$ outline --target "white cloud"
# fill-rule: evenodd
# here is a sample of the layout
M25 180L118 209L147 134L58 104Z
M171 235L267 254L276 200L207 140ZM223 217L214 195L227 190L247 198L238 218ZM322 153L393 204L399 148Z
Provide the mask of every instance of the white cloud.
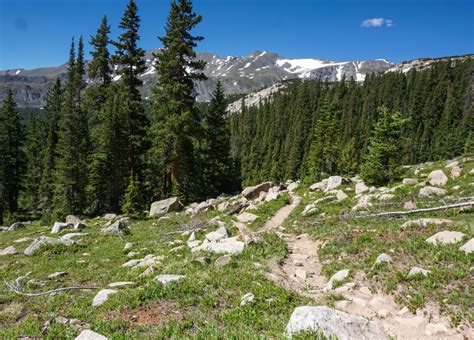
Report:
M372 19L368 19L364 20L361 24L361 27L367 27L365 28L374 27L383 27L383 26L387 27L391 27L393 26L393 22L391 19L379 18L370 18Z

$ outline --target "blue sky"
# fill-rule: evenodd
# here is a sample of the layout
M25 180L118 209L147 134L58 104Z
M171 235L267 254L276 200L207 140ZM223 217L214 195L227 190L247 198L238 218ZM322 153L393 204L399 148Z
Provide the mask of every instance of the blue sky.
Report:
M206 37L198 47L197 51L210 51L220 55L246 55L255 50L268 50L289 58L324 58L338 61L383 58L394 62L421 57L433 57L474 53L474 2L470 0L382 0L375 1L335 0L194 0L195 11L203 16L203 21L195 32ZM112 38L116 37L118 24L127 0L0 0L0 69L30 68L59 65L67 60L69 45L71 36L83 34L87 41L95 32L102 16L106 13L112 26ZM159 47L158 35L162 35L170 0L137 0L142 20L141 46L147 50Z

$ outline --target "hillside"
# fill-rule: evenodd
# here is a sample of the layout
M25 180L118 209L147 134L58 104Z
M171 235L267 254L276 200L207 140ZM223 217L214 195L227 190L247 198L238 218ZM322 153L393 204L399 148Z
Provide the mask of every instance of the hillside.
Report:
M0 311L0 337L73 337L88 329L108 337L249 337L282 338L287 334L303 330L307 336L315 335L301 317L316 318L316 305L327 306L328 319L337 317L339 321L331 326L341 338L346 334L358 334L372 338L427 339L474 337L472 312L474 298L471 291L474 226L473 198L474 194L474 159L467 157L405 167L404 180L385 187L367 187L357 176L349 179L336 176L308 186L294 182L277 185L266 183L245 190L237 196L220 197L182 208L169 201L152 205L151 213L157 214L144 220L112 215L83 220L70 216L67 224L46 225L39 222L18 224L0 237L0 274L5 280ZM415 210L449 205L460 204L465 206L428 213ZM391 217L371 217L372 213L401 211ZM80 288L48 293L52 290L73 286ZM323 325L320 331L329 336Z

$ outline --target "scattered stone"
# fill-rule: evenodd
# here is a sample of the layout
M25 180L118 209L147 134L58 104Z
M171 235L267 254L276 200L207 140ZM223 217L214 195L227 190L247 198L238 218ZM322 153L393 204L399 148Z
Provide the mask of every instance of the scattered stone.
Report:
M207 251L215 253L236 254L240 253L244 250L245 244L244 242L238 241L236 237L230 237L232 238L227 238L218 242L212 242L206 241L200 246L192 249L193 252L200 251Z
M148 277L150 276L156 271L156 267L155 266L151 266L147 268L144 272L139 275L139 277Z
M302 215L303 213L303 216L308 216L316 212L317 210L316 205L314 202L309 204L304 208Z
M25 228L25 224L21 222L16 222L12 224L8 229L8 231L13 231L23 228Z
M403 178L402 184L408 186L412 186L418 184L418 180L417 179L409 178L405 178L404 180Z
M420 189L419 196L425 197L438 196L446 195L447 191L445 189L428 186L427 186Z
M350 183L350 180L342 177L340 176L332 176L328 178L328 180L327 185L324 191L327 192L335 189L344 184L346 184Z
M224 266L228 264L232 259L232 257L228 255L223 255L216 259L215 264L217 266Z
M273 186L273 182L265 182L254 186L245 188L242 192L242 195L247 199L252 199L257 198L260 194L262 192L268 192L271 187Z
M293 182L291 183L287 186L287 190L290 192L292 192L299 188L299 182Z
M356 195L358 195L365 192L369 191L369 187L363 182L358 182L355 186L355 191Z
M101 305L105 303L108 299L109 295L115 294L119 291L111 289L110 289L103 289L99 291L93 299L92 304L93 307L96 307Z
M205 238L210 241L212 242L216 242L224 239L228 237L229 235L227 229L223 226L221 227L215 231L209 233L205 235Z
M375 264L388 263L392 263L392 257L390 255L383 253L376 258Z
M401 227L402 228L418 227L425 228L429 226L429 225L433 225L439 227L449 227L454 226L454 222L452 220L446 219L423 218L422 218L419 219L411 220L404 223Z
M192 231L192 232L189 238L188 237L187 243L191 242L196 240L196 235L195 231Z
M65 276L66 274L67 276L67 272L57 272L53 273L49 275L48 276L49 279L52 279Z
M255 221L258 217L257 215L251 213L245 212L244 212L237 216L237 220L240 222L246 223Z
M121 236L122 236L126 235L130 233L130 230L127 224L124 220L118 220L112 224L111 225L104 228L102 228L102 232L106 234L115 234Z
M50 245L62 244L66 245L70 245L76 242L70 240L66 240L53 238L51 237L41 236L33 241L25 250L24 253L26 256L30 256L34 254L40 247L47 244Z
M55 234L58 233L64 229L71 228L71 229L74 228L74 224L73 223L55 222L52 228L51 233Z
M261 241L261 238L252 232L245 224L237 222L234 222L234 226L237 228L240 239L244 241L245 245L248 245L252 243L257 243Z
M134 244L129 242L127 243L126 243L124 247L124 251L126 251L132 248Z
M130 251L127 255L127 257L132 258L140 254L140 252L136 251Z
M93 331L89 330L84 330L80 333L81 334L74 339L76 340L107 340L108 338Z
M15 255L19 253L17 249L16 248L12 246L9 246L0 251L0 256Z
M157 275L154 280L159 282L164 285L167 285L175 281L180 281L186 278L186 276L184 275Z
M474 238L471 238L471 239L464 244L464 245L459 248L459 250L465 252L466 254L470 254L470 253L474 252Z
M69 224L73 224L74 225L78 223L80 223L83 221L80 218L74 215L69 215L67 216L66 217L65 222Z
M201 240L196 240L194 241L188 241L187 244L189 248L194 248L199 246L203 243L202 242Z
M180 245L180 246L175 247L169 250L169 252L176 252L184 248L184 245Z
M404 205L404 210L413 210L417 208L416 204L414 202L410 200L410 201L405 202Z
M344 269L335 273L330 279L327 285L328 290L329 289L332 289L334 283L338 281L342 281L348 277L349 275L349 271L348 269Z
M275 191L269 191L265 197L264 201L267 202L274 200L279 198L280 194L279 192ZM274 188L270 189L271 190Z
M339 202L344 200L348 198L348 195L341 190L338 190L336 194L336 197Z
M302 306L295 309L292 314L286 328L286 334L290 337L301 332L310 331L320 333L327 338L337 337L340 340L358 339L363 340L374 340L389 339L383 331L374 321L370 321L364 318L326 307L322 306Z
M59 239L64 240L72 240L76 237L84 236L89 235L86 233L69 233L64 235Z
M428 176L428 181L431 185L436 186L443 186L448 182L448 178L443 171L444 170L433 170Z
M326 190L328 183L328 179L325 179L317 183L315 183L309 187L309 190L312 191L320 190L322 191Z
M107 213L109 214L105 214L103 218L110 221L111 220L115 219L116 217L117 219L117 215L113 213Z
M32 240L32 239L28 237L25 237L18 239L12 242L15 243L21 243Z
M249 303L251 303L253 302L255 297L254 294L250 293L248 293L241 297L240 307L241 306L243 306Z
M136 284L134 283L136 282L128 281L124 281L122 282L118 282L110 283L108 286L108 287L113 288L118 287L122 287L132 285Z
M376 196L372 194L367 194L369 195L364 195L360 197L358 203L351 209L354 211L361 210L365 210L372 206L372 204L371 202Z
M425 241L434 245L441 244L441 245L446 244L452 244L457 243L461 241L465 234L461 232L459 232L446 230L437 233L427 239Z
M167 213L169 212L178 211L182 210L183 206L178 197L173 197L171 198L159 201L153 202L150 208L149 215L151 217L158 215L162 215Z
M409 272L408 275L408 277L416 276L416 275L420 274L424 276L426 276L431 272L428 270L426 270L422 268L418 267L412 267Z
M451 177L456 178L460 177L461 173L463 169L461 166L456 165L452 167L451 168L451 172L450 170L451 176Z

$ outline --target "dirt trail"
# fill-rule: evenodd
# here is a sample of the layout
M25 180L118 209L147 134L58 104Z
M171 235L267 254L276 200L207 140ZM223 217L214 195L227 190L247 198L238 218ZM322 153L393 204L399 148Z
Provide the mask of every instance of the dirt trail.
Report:
M371 292L363 275L359 273L347 283L340 287L333 290L327 288L327 278L321 274L322 266L316 253L320 246L320 242L312 240L307 234L296 236L283 233L277 230L295 207L299 204L300 198L292 193L292 204L284 207L262 228L266 231L275 230L288 244L289 254L282 263L271 262L266 277L287 289L295 291L302 295L307 296L319 301L327 294L343 295L346 299L335 303L337 309L353 314L362 316L375 321L386 330L388 335L401 339L474 339L473 328L462 331L450 327L449 320L438 313L438 308L434 305L428 305L414 314L396 304L390 295Z

